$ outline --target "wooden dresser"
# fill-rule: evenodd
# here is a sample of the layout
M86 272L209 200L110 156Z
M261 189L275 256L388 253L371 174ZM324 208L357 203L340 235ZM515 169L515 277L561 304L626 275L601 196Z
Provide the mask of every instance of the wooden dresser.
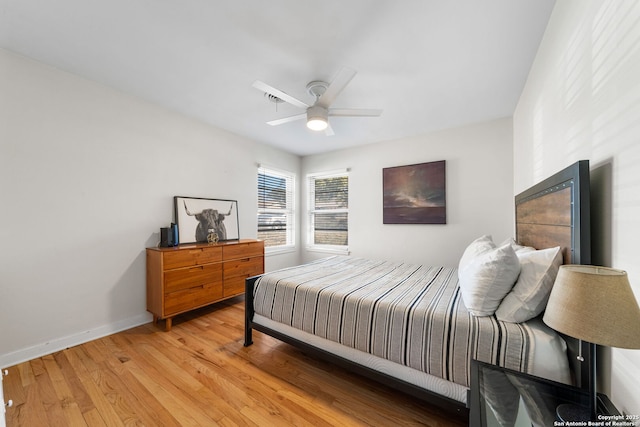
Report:
M225 242L214 244L189 244L166 248L146 248L147 310L154 315L154 323L161 319L166 319L165 330L170 331L173 317L179 314L245 293L245 278L264 273L264 241L243 239L238 241Z

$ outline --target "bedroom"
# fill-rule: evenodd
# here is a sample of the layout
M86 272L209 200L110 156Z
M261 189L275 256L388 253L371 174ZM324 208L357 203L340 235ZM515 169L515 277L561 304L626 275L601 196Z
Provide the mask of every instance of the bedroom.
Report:
M436 264L453 264L468 241L489 230L497 240L513 234L513 194L577 160L590 159L594 186L599 193L594 263L628 270L637 296L640 288L636 242L640 227L637 217L640 174L635 166L640 157L639 130L640 64L639 46L640 30L630 24L639 12L634 2L557 2L514 115L348 150L302 157L252 141L46 65L2 50L2 192L7 208L3 212L2 322L12 325L2 330L0 363L3 367L150 320L144 309L144 247L157 243L157 230L171 221L171 198L178 194L238 199L242 237L253 237L256 161L294 171L299 177L313 171L352 168L352 216L360 218L350 229L350 248L353 254L387 258L392 253L418 263L423 257ZM421 228L422 238L448 242L443 248L425 249L417 242L408 247L403 243L416 229L382 226L379 216L380 188L369 183L378 182L382 167L446 159L450 181L448 188L449 225L442 228ZM610 393L619 409L640 414L639 394L640 356L637 351L613 349L610 365ZM267 258L267 270L289 265L318 256L301 251ZM219 164L200 153L213 157L223 150L226 160Z

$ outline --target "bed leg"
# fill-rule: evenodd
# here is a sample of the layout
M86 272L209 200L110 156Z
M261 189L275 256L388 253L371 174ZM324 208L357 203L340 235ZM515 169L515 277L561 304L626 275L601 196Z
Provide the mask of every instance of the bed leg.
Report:
M245 318L244 342L245 347L249 346L253 344L252 337L252 329L250 324L250 320L249 320Z
M253 276L255 277L250 277L245 280L245 319L244 342L245 347L249 346L253 344L252 337L252 320L254 312L253 302L254 290L254 286L255 282L259 276Z

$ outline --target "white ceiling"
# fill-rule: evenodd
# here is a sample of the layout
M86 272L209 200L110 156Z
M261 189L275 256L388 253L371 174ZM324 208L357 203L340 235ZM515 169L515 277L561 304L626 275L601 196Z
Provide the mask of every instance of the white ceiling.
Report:
M512 115L551 12L555 0L226 0L0 0L0 46L59 68L134 95L256 141L267 143L299 155L305 155L419 134ZM302 120L273 127L264 122L304 111L287 104L274 105L251 85L258 79L306 102L314 102L304 88L310 80L330 81L344 65L359 72L335 101L333 108L383 108L380 118L330 118L335 137L307 130Z

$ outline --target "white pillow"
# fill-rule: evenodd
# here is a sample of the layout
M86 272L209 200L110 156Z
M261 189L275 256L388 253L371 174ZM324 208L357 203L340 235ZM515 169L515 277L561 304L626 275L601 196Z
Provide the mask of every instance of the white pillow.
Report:
M459 271L459 282L463 301L468 311L476 316L486 316L493 315L503 299L513 287L520 272L520 263L512 246L508 243L497 248L482 253Z
M483 235L472 242L468 245L463 254L459 262L459 274L476 258L480 255L496 248L491 236L489 235Z
M499 320L518 323L526 321L539 315L545 308L559 268L563 260L561 248L557 247L531 252L517 252L516 254L520 261L521 267L520 275L514 287L506 296L496 311L496 316Z
M535 251L536 249L532 247L528 246L524 246L519 244L512 238L508 238L503 242L499 245L502 246L508 243L512 246L515 252L517 253L521 251Z

